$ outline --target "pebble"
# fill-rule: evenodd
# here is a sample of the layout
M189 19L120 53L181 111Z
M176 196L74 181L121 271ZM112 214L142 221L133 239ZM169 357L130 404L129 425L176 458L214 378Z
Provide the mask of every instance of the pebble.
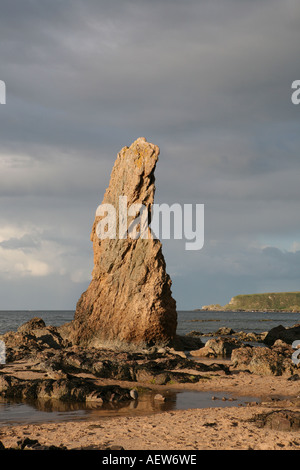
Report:
M133 398L135 400L139 399L138 398L138 394L136 390L132 389L131 391L130 389L130 394L131 398Z
M159 394L157 394L154 396L154 400L163 401L167 400L166 399L163 395Z

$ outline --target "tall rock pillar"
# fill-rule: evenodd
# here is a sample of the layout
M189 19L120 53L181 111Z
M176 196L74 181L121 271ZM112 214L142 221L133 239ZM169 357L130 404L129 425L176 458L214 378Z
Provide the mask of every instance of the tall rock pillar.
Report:
M119 220L120 204L128 210L133 204L143 204L151 215L151 206L154 202L155 182L154 172L158 160L159 150L157 146L147 142L145 138L139 138L129 147L124 147L118 155L113 168L110 181L101 206L108 204L115 208L117 219L116 225L111 233L115 238L99 238L99 222L105 217L97 211L91 234L94 254L94 266L91 283L78 302L73 322L72 339L76 344L93 347L113 346L120 347L130 344L142 347L146 346L167 344L175 337L177 324L176 303L171 294L171 281L166 269L161 243L158 239L137 237L136 240L126 232L127 220ZM135 209L130 209L129 225L136 218ZM136 226L136 233L141 228Z

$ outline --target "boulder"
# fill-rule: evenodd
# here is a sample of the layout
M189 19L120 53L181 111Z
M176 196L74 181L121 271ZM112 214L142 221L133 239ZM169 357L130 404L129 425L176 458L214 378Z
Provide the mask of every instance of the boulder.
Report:
M205 346L207 347L198 348L200 349L190 351L190 353L189 354L194 357L216 357L217 355L213 349L209 347Z
M269 346L273 345L277 339L280 339L289 344L291 344L295 341L300 339L300 324L297 324L292 327L286 328L284 326L280 325L271 329L265 337L264 339L264 343Z
M215 335L219 336L217 335L231 335L235 333L233 329L229 327L222 327L218 329L215 334Z
M241 332L237 332L236 335L241 341L248 342L263 342L264 339L267 334L267 332L259 333L252 332L248 332L240 331Z
M166 397L164 397L164 396L160 394L157 394L154 396L154 400L165 402L166 401Z
M34 317L20 326L17 330L18 333L25 334L31 334L35 331L46 327L46 325L43 319L38 317Z
M18 447L14 449L17 450L28 450L26 449L42 451L43 450L50 450L54 451L59 450L67 450L67 448L66 447L62 445L58 446L51 445L49 446L40 444L38 440L26 437L17 441L17 443Z
M221 337L215 338L210 339L205 343L204 347L198 350L190 351L191 356L205 356L203 357L218 356L226 357L230 356L232 351L237 348L240 348L242 344L240 341L234 338Z
M280 339L279 339L275 341L271 348L274 351L287 357L291 357L294 351L293 347Z
M285 431L283 432L292 431L299 431L300 427L300 412L292 410L273 410L273 411L256 415L251 421L256 423L257 427L266 427L278 431Z
M129 233L121 232L124 238L120 238L120 228L124 227L124 222L117 219L115 239L108 238L99 239L98 223L103 219L96 213L91 235L94 254L94 266L91 283L88 288L82 295L77 304L71 336L74 343L83 346L103 347L104 345L122 348L132 345L139 347L148 347L152 345L165 345L174 339L177 326L176 303L172 296L170 278L166 271L166 267L160 240L152 238L149 229L144 232L148 238L132 238ZM139 138L129 147L124 147L118 155L113 168L109 185L104 196L102 204L108 204L115 209L118 216L121 207L120 196L127 197L126 210L134 204L141 204L148 209L148 216L151 220L151 209L154 201L155 183L154 173L159 153L157 146L147 142L145 138ZM132 216L129 222L138 224L136 216Z
M291 354L285 354L286 350L281 348L255 347L246 346L232 351L231 357L232 367L247 370L252 373L264 376L268 376L272 375L277 376L286 375L290 375L295 372L296 368L292 361Z
M10 331L0 337L2 341L4 341L6 348L6 362L10 362L22 359L28 356L36 354L45 349L54 349L58 350L70 344L59 334L57 327L51 326L46 327L46 326L43 320L39 318L34 318L20 326L16 332Z
M202 338L198 335L194 335L193 332L190 333L184 336L180 335L176 335L173 341L172 342L173 347L178 351L189 351L197 349L203 346L204 344L201 339Z

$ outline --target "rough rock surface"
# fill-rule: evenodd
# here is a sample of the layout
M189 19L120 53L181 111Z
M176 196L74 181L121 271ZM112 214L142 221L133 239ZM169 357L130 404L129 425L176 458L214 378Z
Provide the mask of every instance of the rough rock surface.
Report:
M245 369L255 374L268 376L269 375L279 376L284 375L290 375L296 373L298 369L297 365L293 364L292 359L292 349L286 344L274 344L274 348L262 347L256 347L247 346L233 350L231 356L231 360L233 367L240 369Z
M256 423L258 427L267 427L274 430L285 431L283 432L290 431L299 431L300 427L300 412L292 410L273 410L273 411L266 413L261 414L256 416L252 421Z
M52 326L47 327L41 318L34 318L23 325L15 332L8 332L0 337L5 342L7 353L6 362L0 365L0 397L4 399L13 399L34 402L39 399L39 408L42 401L48 411L59 403L85 403L85 406L100 407L104 404L113 406L127 403L138 396L137 392L132 387L133 383L137 383L140 390L144 387L172 384L194 384L203 380L207 380L207 374L230 374L227 366L223 364L204 364L188 359L185 354L181 355L171 347L161 348L154 347L138 352L118 351L110 349L90 348L84 348L67 343L60 335L56 328ZM116 385L116 381L127 382L127 387ZM128 389L128 383L132 384Z
M289 344L293 344L293 341L300 340L300 324L297 324L292 327L287 328L283 327L285 326L279 325L271 329L266 336L264 340L264 343L270 346L274 344L276 340L280 339L284 341Z
M99 347L106 345L113 345L122 347L126 344L145 346L168 343L175 337L177 324L176 303L171 294L171 280L167 273L161 244L158 239L131 238L128 234L126 239L119 239L119 221L117 221L116 239L99 239L96 228L102 218L96 215L91 234L94 253L94 265L91 284L78 301L75 316L72 325L71 338L73 342L82 346ZM133 204L142 204L148 208L150 215L155 193L154 172L158 160L159 150L157 146L147 142L145 138L139 138L129 147L124 147L118 155L113 168L109 185L104 196L102 204L112 204L119 214L119 196L127 196L127 209ZM130 225L134 217L128 220Z
M234 338L221 337L217 338L213 338L208 340L203 347L197 350L190 351L191 356L214 357L220 356L223 357L227 357L231 355L233 349L242 347L242 343Z
M123 400L131 400L130 390L116 385L97 386L91 381L76 377L55 380L53 379L38 379L30 380L22 379L6 374L0 375L0 396L6 398L34 400L38 399L49 400L54 399L69 402L95 402L100 403L112 401L119 402Z
M63 338L59 332L59 328L52 326L46 326L44 321L40 318L35 317L27 322L20 326L16 332L10 331L6 332L5 334L0 336L0 340L4 341L6 348L6 362L11 362L23 359L31 355L35 355L40 351L51 349L58 350L66 347L70 345L67 339Z

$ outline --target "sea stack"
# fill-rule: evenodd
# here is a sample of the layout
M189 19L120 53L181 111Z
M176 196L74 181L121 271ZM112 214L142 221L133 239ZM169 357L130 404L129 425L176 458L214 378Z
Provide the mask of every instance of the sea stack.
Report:
M131 224L137 215L133 216L127 221L117 219L115 230L116 238L107 238L99 237L99 223L104 217L97 210L91 234L94 254L94 266L91 283L78 301L72 327L72 339L75 344L86 347L125 347L132 345L139 347L147 347L155 345L168 345L176 336L177 320L176 303L171 294L171 280L166 271L166 266L160 241L150 236L132 238L129 231L124 235L124 228ZM151 208L154 201L155 185L154 173L160 152L159 147L148 142L142 137L120 151L114 164L109 185L105 193L101 206L108 204L114 207L118 216L120 212L119 204L126 202L126 210L134 204L144 204L151 219Z

